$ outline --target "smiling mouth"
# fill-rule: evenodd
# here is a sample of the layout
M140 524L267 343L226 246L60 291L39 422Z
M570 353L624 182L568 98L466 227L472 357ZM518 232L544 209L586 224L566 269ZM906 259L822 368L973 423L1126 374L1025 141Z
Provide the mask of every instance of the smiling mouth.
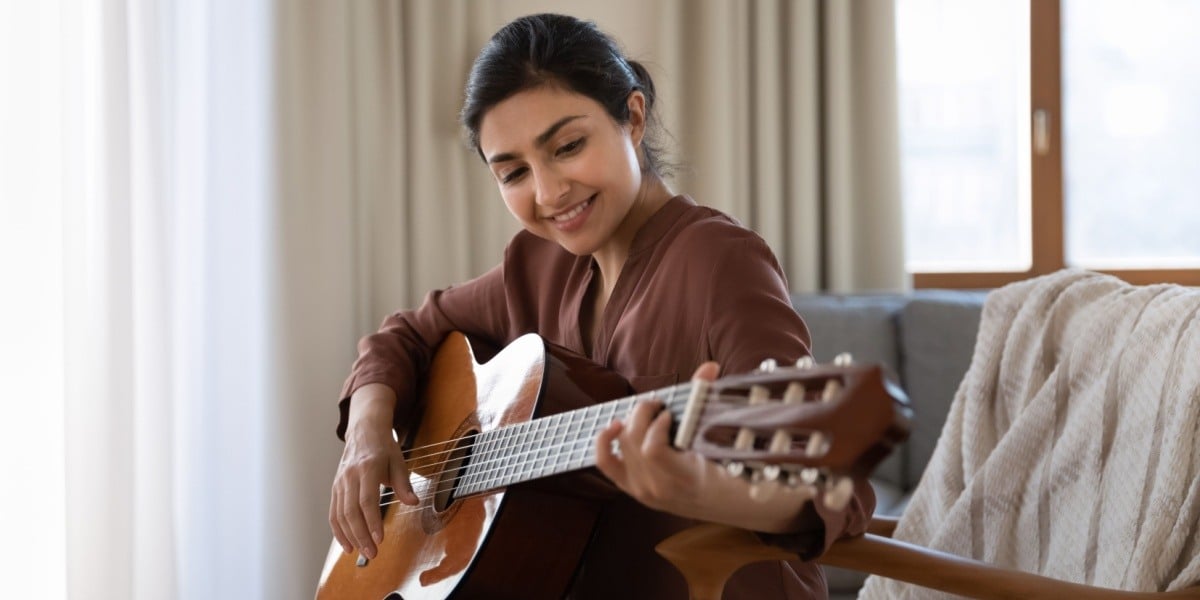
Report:
M567 222L581 214L587 207L591 205L594 200L595 196L592 196L582 203L568 211L551 217L552 220L558 223L563 223Z

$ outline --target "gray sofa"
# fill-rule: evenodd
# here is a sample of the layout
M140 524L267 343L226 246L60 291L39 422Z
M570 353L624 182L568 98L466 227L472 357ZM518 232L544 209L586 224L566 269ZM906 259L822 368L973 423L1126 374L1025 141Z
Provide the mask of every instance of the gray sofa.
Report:
M820 362L829 362L840 352L851 352L855 361L887 364L897 374L912 403L914 418L910 439L876 470L871 482L878 498L876 514L899 515L907 504L936 445L950 404L971 360L985 292L934 290L921 290L910 294L844 295L797 295L792 298L796 310L806 321L811 331L815 358ZM862 574L826 567L831 599L855 598L864 578Z

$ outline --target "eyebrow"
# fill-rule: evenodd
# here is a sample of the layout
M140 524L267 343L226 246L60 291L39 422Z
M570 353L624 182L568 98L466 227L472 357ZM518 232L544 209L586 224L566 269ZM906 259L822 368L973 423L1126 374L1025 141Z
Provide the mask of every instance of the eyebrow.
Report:
M535 145L541 146L547 143L551 137L553 137L557 131L570 122L588 116L586 115L570 115L562 118L555 122L542 133L535 138ZM490 164L507 161L518 157L515 153L508 152L495 155L486 161Z

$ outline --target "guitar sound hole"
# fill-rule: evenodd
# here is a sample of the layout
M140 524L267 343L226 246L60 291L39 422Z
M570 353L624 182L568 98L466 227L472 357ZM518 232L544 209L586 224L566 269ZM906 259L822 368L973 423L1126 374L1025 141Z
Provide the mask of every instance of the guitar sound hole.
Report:
M445 510L454 502L461 478L466 471L475 437L478 432L472 431L467 435L460 437L455 447L449 454L445 469L439 474L432 503L435 511L441 512Z

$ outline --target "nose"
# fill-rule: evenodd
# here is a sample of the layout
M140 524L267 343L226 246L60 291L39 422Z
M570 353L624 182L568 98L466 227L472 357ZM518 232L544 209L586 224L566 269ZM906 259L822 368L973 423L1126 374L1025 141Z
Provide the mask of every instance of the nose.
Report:
M546 167L533 171L536 189L536 204L553 209L561 208L565 203L570 186L566 178L561 176L554 168Z

